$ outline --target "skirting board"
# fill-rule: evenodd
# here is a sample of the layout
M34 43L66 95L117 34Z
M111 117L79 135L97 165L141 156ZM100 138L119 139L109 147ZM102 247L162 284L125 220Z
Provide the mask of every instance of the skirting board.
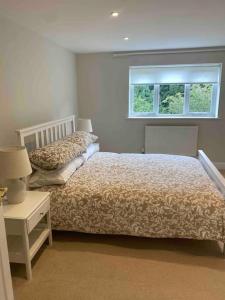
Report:
M221 170L225 170L225 162L213 162L217 169Z

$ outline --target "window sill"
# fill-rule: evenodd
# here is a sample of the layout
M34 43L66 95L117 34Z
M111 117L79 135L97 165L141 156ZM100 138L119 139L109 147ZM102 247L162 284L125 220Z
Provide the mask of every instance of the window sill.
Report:
M159 120L190 120L194 119L195 120L219 120L223 119L219 117L206 117L184 116L172 116L174 117L168 116L157 117L151 116L143 116L137 117L139 116L132 117L130 116L125 119L132 120L147 119L152 120L150 119Z

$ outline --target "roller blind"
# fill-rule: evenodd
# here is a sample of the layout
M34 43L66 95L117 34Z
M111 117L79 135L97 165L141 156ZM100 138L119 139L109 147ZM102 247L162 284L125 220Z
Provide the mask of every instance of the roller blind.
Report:
M220 83L221 68L221 64L205 64L203 65L187 65L153 66L134 66L130 67L130 84L166 84L179 83L183 84L192 83Z

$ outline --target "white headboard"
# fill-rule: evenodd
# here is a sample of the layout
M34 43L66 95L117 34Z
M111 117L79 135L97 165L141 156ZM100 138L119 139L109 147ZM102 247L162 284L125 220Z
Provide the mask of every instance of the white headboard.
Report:
M145 127L145 153L159 153L172 154L192 156L196 156L197 154L198 130L198 126L167 126L163 125L159 126L150 125Z
M35 143L34 148L42 147L46 145L64 137L74 132L75 132L75 117L76 116L72 115L71 116L61 119L44 123L30 127L16 130L16 132L18 136L18 140L20 145L23 146L26 144L24 139L33 136L35 137Z

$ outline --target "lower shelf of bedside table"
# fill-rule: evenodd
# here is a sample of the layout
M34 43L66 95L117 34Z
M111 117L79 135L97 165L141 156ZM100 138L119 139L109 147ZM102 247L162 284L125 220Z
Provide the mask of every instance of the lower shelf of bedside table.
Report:
M10 262L17 263L24 263L26 262L24 254L24 249L22 236L16 235L8 235L7 238L9 253L9 258ZM50 233L50 230L44 226L38 225L29 235L29 251L30 259L32 259L48 237Z

